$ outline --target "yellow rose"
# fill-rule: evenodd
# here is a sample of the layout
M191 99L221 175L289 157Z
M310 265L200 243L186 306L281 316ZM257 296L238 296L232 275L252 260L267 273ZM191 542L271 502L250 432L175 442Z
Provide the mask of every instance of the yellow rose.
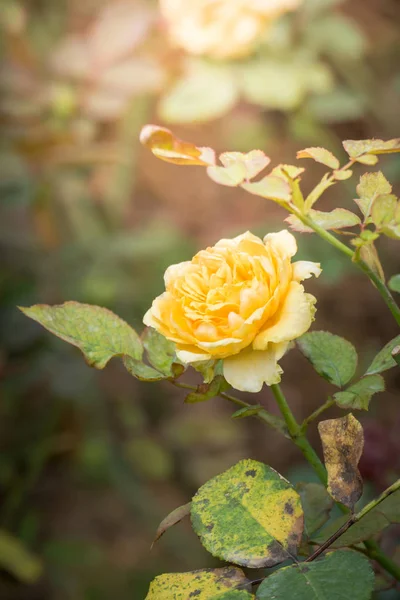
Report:
M307 331L314 319L316 297L306 293L300 282L312 275L319 276L321 269L318 263L306 261L290 262L297 251L296 239L286 230L279 232L266 235L263 241L249 232L232 239L223 239L214 246L200 252L190 261L170 266L164 275L166 291L154 300L152 306L144 317L144 323L156 329L169 340L175 342L179 359L186 364L213 359L223 359L223 375L232 387L242 391L259 392L264 383L271 385L279 382L282 370L278 362L288 348L290 342Z
M170 37L175 44L189 53L197 55L207 55L216 58L230 58L243 56L251 52L254 43L262 34L268 24L287 11L294 10L303 0L160 0L160 8L168 29Z

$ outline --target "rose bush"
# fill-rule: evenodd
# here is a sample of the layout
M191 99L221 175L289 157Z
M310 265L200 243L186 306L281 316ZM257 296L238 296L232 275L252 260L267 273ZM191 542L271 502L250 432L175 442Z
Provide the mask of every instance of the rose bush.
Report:
M307 261L290 262L297 251L296 239L287 230L266 235L263 241L249 232L232 239L223 239L214 246L200 252L190 261L170 266L165 273L166 291L155 300L144 318L144 323L154 328L167 338L175 343L179 359L186 364L209 360L223 360L223 374L230 385L240 391L258 392L264 384L271 385L279 382L282 369L277 363L288 348L290 342L300 336L308 330L314 318L316 298L306 292L299 282L313 275L318 276L321 271L320 264Z
M251 52L255 41L260 37L268 25L283 13L294 9L300 4L302 0L190 0L160 0L160 8L166 23L171 40L190 54L205 55L216 58L232 58L246 55Z

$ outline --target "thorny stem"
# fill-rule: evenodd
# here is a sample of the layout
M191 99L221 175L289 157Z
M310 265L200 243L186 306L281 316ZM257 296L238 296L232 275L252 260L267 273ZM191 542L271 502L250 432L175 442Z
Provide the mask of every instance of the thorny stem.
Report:
M276 384L271 386L271 390L277 402L278 406L285 421L290 435L293 441L303 454L318 476L322 483L326 486L327 482L327 473L323 464L315 452L295 418L279 385ZM362 518L366 514L396 490L400 488L400 479L386 490L376 499L367 504L359 513L350 517L349 521L312 555L307 560L313 560L318 556L354 523ZM377 544L371 540L365 541L366 553L370 558L375 560L397 580L400 581L400 567L382 552ZM338 504L340 509L347 512L343 505Z

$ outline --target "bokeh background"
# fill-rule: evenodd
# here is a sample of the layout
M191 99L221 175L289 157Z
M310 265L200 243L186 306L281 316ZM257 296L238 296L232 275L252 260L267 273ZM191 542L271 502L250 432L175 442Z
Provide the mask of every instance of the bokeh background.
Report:
M201 168L164 164L138 145L139 129L148 121L170 127L180 137L221 151L263 149L275 163L293 163L297 149L322 144L343 158L341 139L399 136L400 78L400 5L398 0L268 0L263 14L253 16L243 43L241 2L230 0L230 10L199 19L193 30L186 18L199 2L188 0L175 10L174 2L143 0L1 0L0 122L2 131L0 146L0 312L1 332L0 371L0 598L6 600L143 600L151 579L160 572L188 570L217 564L201 547L188 523L181 523L148 552L158 523L173 508L188 501L200 484L245 456L263 460L294 480L313 478L296 449L254 419L231 420L232 407L217 399L199 405L185 405L181 393L167 384L140 384L115 361L100 373L87 367L78 351L51 336L20 313L15 306L76 300L109 307L140 331L142 315L163 286L162 275L167 265L189 259L199 248L248 229L259 235L282 228L284 212L274 204L236 189L216 186ZM355 344L360 354L360 373L377 350L396 334L395 324L372 285L336 252L312 235L298 236L301 257L322 261L323 276L307 286L318 298L317 327L345 336ZM399 368L387 373L387 389L361 417L367 436L362 468L368 494L375 494L391 482L400 469ZM283 359L285 391L299 420L321 404L330 391L296 350ZM327 191L324 208L351 205L358 176ZM378 242L387 276L400 272L400 254L396 242ZM400 159L388 156L379 165L399 193ZM310 161L303 183L308 190L325 170ZM400 538L400 529L393 528L382 543L392 555ZM274 413L273 399L266 388L260 400ZM376 595L384 600L399 598L399 592L391 590ZM315 426L310 433L320 452Z

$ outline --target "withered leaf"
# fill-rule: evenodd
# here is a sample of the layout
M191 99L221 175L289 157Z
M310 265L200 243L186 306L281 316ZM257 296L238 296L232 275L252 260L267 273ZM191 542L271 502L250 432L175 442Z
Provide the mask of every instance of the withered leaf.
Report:
M175 509L164 518L159 525L157 529L156 534L151 547L155 544L168 529L180 522L184 518L190 514L191 502L190 502Z
M325 463L328 473L328 491L334 500L352 509L361 496L363 488L362 479L358 469L358 464L363 450L364 438L362 426L356 418L350 413L344 417L335 419L326 420L319 423L318 428L322 443Z

